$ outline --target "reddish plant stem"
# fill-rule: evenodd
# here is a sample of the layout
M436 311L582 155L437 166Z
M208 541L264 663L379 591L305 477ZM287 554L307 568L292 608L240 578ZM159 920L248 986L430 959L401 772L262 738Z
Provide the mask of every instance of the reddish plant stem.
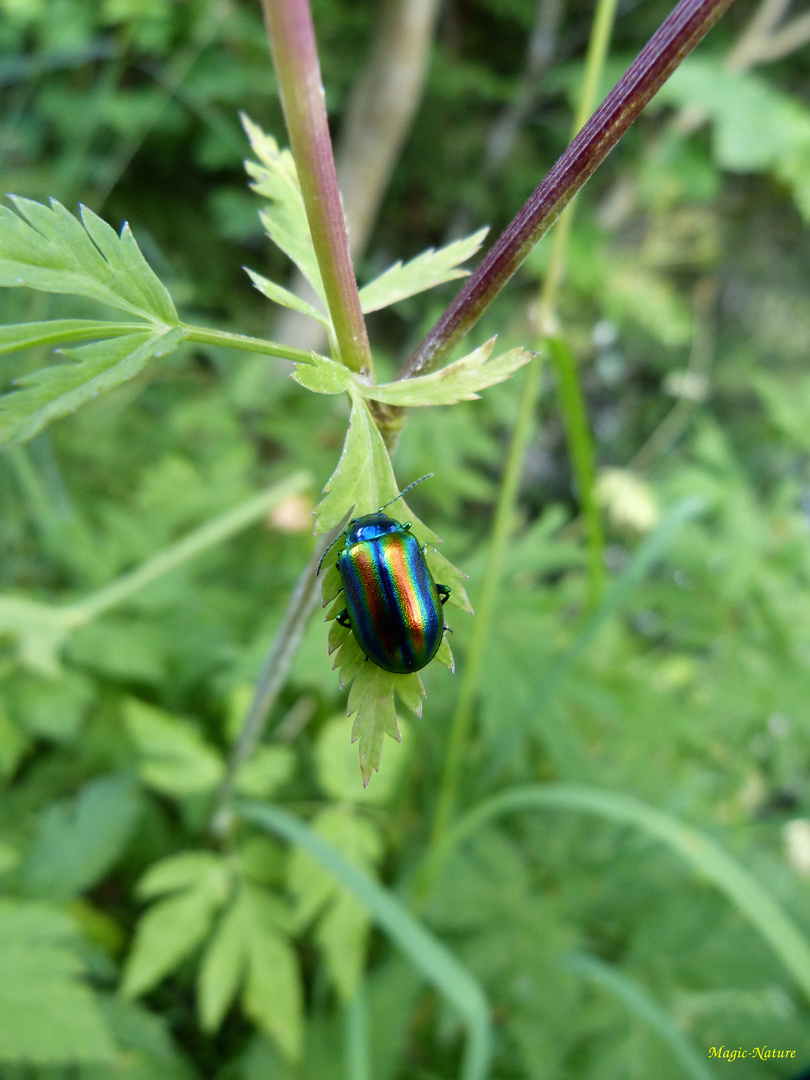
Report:
M263 7L284 114L312 237L342 362L353 371L371 368L371 357L343 215L325 105L314 31L308 0L262 0Z
M470 277L445 312L406 363L397 377L403 379L434 370L469 331L492 300L516 271L531 249L545 233L675 69L728 8L734 0L681 0L599 108L588 121Z

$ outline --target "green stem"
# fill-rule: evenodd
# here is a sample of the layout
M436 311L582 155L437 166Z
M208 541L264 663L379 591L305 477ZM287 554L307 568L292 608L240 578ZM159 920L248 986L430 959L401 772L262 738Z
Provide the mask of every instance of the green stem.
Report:
M550 259L538 302L537 324L548 348L557 379L557 395L586 529L588 553L588 606L591 610L598 605L604 588L604 539L599 510L595 496L595 456L585 399L574 358L565 341L550 331L556 324L557 297L564 275L568 243L576 205L573 199L562 213L553 234ZM594 108L597 92L609 47L615 15L616 0L599 0L596 12L586 62L585 74L572 131L572 138L576 137Z
M259 338L181 323L179 325L185 340L198 343L263 354L308 364L312 364L312 355L310 351Z
M423 891L427 892L438 868L435 855L449 826L456 805L464 755L472 723L474 701L484 668L486 646L491 630L507 547L513 523L524 456L531 433L541 386L541 363L538 357L527 370L497 506L494 526L483 578L484 583L481 598L476 603L476 616L464 677L452 725L431 835L430 852L422 882ZM575 130L590 113L609 41L616 0L600 0L593 27L585 80L575 123ZM603 564L601 553L601 535L597 516L594 546L598 548L591 563L598 559L600 571ZM555 256L561 268L564 258L564 244L560 244ZM547 303L552 297L544 295L541 304ZM587 490L591 495L593 488L592 481ZM586 420L583 428L588 436ZM591 496L590 504L596 509Z
M324 94L310 9L307 0L263 0L263 7L284 114L313 242L342 361L352 371L372 370L372 360L355 277L340 197L324 99Z
M240 531L261 518L287 498L304 490L311 485L311 478L307 472L298 472L275 485L271 489L253 497L205 525L128 573L82 600L57 610L64 625L72 627L83 625L104 612L126 600L165 574Z
M351 1080L372 1080L372 1071L370 1057L370 1029L368 997L362 980L353 996L343 1007L344 1021L344 1035L346 1075Z
M483 575L483 586L480 598L476 600L476 615L457 706L453 718L431 835L428 862L420 891L427 894L438 868L432 857L442 843L456 806L462 765L472 723L474 702L485 667L485 651L491 628L509 540L513 525L515 507L525 451L532 431L535 403L539 395L542 369L540 356L527 366L504 475L500 488L492 534Z
M210 827L215 836L224 836L231 826L232 816L230 806L240 769L253 755L263 735L270 712L285 682L296 653L320 594L320 584L316 572L330 539L330 534L323 534L299 578L260 673L248 712L237 739L231 751L223 778L215 797Z

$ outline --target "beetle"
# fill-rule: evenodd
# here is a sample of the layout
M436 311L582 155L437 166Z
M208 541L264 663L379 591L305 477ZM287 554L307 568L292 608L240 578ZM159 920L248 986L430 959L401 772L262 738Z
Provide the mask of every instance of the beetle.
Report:
M351 629L366 657L381 668L392 673L405 674L421 670L432 660L439 648L445 631L443 606L450 595L450 588L435 582L425 559L425 550L410 531L411 522L400 523L384 513L385 509L432 473L410 485L374 513L353 519L325 551L318 568L318 574L329 549L343 537L345 542L336 562L347 605L337 616L337 623Z

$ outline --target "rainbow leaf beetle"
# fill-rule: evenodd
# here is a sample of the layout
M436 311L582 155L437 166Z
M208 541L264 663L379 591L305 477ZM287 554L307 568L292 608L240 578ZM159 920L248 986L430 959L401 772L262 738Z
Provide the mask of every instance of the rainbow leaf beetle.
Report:
M425 559L425 549L410 532L411 522L401 523L382 512L416 485L433 475L429 474L411 484L374 513L352 519L325 551L318 567L318 574L329 549L343 537L345 542L336 562L347 606L337 615L337 623L351 629L358 644L368 659L385 670L399 675L419 671L433 659L441 644L445 630L443 606L450 594L449 587L435 582Z

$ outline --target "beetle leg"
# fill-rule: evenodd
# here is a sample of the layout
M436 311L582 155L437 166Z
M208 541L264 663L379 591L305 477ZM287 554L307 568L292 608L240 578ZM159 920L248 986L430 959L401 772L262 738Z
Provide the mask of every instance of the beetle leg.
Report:
M342 626L347 628L351 628L351 625L348 614L347 609L343 609L336 617L337 623Z
M451 593L451 589L444 585L436 583L436 588L440 598L440 602L444 605Z

